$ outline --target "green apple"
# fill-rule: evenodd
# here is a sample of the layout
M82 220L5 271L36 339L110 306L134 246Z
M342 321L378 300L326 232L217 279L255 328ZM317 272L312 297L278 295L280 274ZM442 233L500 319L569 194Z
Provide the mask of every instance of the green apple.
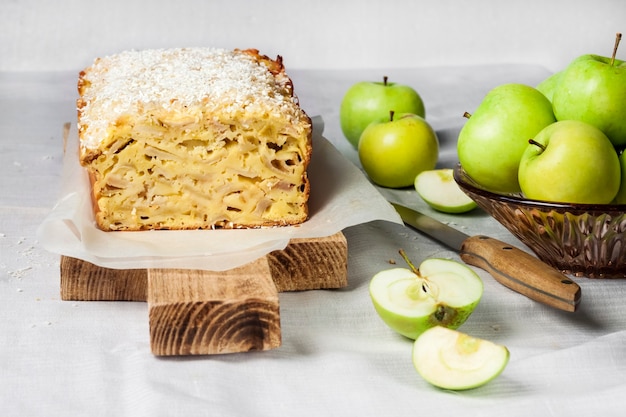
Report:
M364 81L355 84L348 89L343 98L340 107L340 123L342 131L347 140L356 148L362 133L371 122L383 120L388 117L390 111L401 113L410 113L425 117L425 108L422 99L415 89L410 86L389 82L386 76L382 82L372 82Z
M560 80L563 73L564 72L560 71L553 74L542 81L536 86L536 89L545 95L548 100L552 101L555 90Z
M619 155L618 159L619 158L621 170L621 181L619 190L616 196L613 201L614 204L626 204L626 152L622 151Z
M498 192L519 192L518 169L521 157L528 144L528 139L533 137L542 129L555 121L551 103L543 94L533 87L524 84L510 83L498 86L489 91L459 133L457 148L459 161L468 175L479 184L490 190Z
M615 147L624 147L626 143L626 92L626 62L615 58L618 40L612 57L607 57L595 55L583 55L573 60L565 69L559 83L554 92L553 101L554 110L557 120L580 120L593 125L603 131L611 141Z
M477 207L476 202L463 192L454 179L453 174L453 170L448 168L437 169L424 171L417 175L414 185L417 192L420 196L429 206L438 211L455 214L467 212L472 210Z
M438 326L432 328L425 332L414 342L412 354L413 363L418 373L431 384L442 389L455 390L465 390L479 387L492 380L502 373L509 361L510 354L507 347L484 339L476 338L455 330Z
M568 203L605 204L611 203L618 193L621 180L620 162L616 151L608 137L599 129L587 123L573 120L556 122L539 132L527 147L522 157L519 172L519 181L523 192L529 199Z
M375 309L384 322L392 329L408 338L415 339L426 330L438 325L456 329L466 321L480 301L483 291L483 284L479 276L471 269L465 265L449 259L430 258L423 261L417 270L411 263L411 269L401 267L384 270L376 274L370 281L369 292Z
M416 177L420 172L435 168L439 153L439 143L436 133L428 123L420 115L410 114L401 114L394 118L394 112L391 112L387 121L371 123L362 133L358 147L358 156L363 168L373 182L378 185L390 188L399 188L413 186Z

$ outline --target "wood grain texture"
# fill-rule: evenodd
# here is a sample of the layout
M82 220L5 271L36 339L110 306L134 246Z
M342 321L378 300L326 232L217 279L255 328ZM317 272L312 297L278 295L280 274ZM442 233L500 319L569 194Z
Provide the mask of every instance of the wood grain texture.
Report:
M61 299L66 300L97 301L147 301L152 352L159 356L215 354L273 349L281 345L281 335L278 292L342 288L348 284L347 257L347 241L342 232L331 236L311 239L293 239L285 249L271 253L239 268L221 272L177 269L141 269L119 270L100 267L85 261L65 256L61 256Z
M530 254L496 239L481 235L471 237L464 241L461 250L460 257L466 263L483 269L491 274L498 282L519 293L549 306L569 312L576 312L581 296L581 289L574 281L556 269L544 263Z
M242 267L223 272L171 269L148 269L148 297L150 332L152 352L156 355L188 355L228 353L271 349L280 346L281 336L278 294L271 276L267 259L264 257Z
M103 268L82 260L61 255L60 268L60 291L62 300L91 301L147 301L147 271L143 269L130 269L120 270Z
M348 285L347 256L348 247L345 236L341 232L328 237L305 239L293 239L285 249L267 254L271 274L278 292L342 288ZM120 270L101 267L82 260L61 255L61 299L66 300L107 301L147 301L147 269L130 269Z
M271 252L268 257L272 276L279 292L339 288L347 286L347 241L342 232L331 236L322 238L292 239L289 244L284 250Z

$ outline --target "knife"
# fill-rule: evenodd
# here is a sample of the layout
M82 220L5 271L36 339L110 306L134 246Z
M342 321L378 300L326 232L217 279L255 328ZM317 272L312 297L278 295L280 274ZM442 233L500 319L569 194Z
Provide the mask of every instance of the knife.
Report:
M462 260L467 264L478 267L486 271L503 285L529 298L555 308L570 312L576 311L581 297L581 289L575 282L555 268L550 266L526 252L496 239L481 235L471 236L417 211L399 204L391 202L405 224L431 237L458 252Z

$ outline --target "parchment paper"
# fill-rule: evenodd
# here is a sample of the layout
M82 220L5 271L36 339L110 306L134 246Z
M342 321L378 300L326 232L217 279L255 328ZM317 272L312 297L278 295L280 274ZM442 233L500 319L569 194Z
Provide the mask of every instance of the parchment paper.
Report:
M219 271L238 267L276 250L284 249L291 238L309 238L330 236L350 226L377 220L384 220L401 223L398 215L359 169L341 155L331 143L322 136L323 124L321 117L314 117L313 122L313 156L308 170L311 186L309 205L310 218L302 225L296 226L234 230L153 231L131 232L104 232L96 227L91 204L88 176L78 160L78 139L76 126L72 125L67 141L62 174L62 191L58 202L38 229L38 239L45 249L52 252L81 259L103 267L119 269L146 268L167 268L200 269Z

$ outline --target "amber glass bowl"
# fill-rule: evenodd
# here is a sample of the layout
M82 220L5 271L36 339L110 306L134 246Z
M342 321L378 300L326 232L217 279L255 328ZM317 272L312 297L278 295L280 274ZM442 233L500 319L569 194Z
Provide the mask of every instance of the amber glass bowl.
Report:
M501 194L490 191L481 186L471 179L459 164L454 171L455 180L462 190L474 200L483 209L532 250L540 259L566 273L591 278L626 278L626 205L605 205L554 203L527 199L518 194Z

